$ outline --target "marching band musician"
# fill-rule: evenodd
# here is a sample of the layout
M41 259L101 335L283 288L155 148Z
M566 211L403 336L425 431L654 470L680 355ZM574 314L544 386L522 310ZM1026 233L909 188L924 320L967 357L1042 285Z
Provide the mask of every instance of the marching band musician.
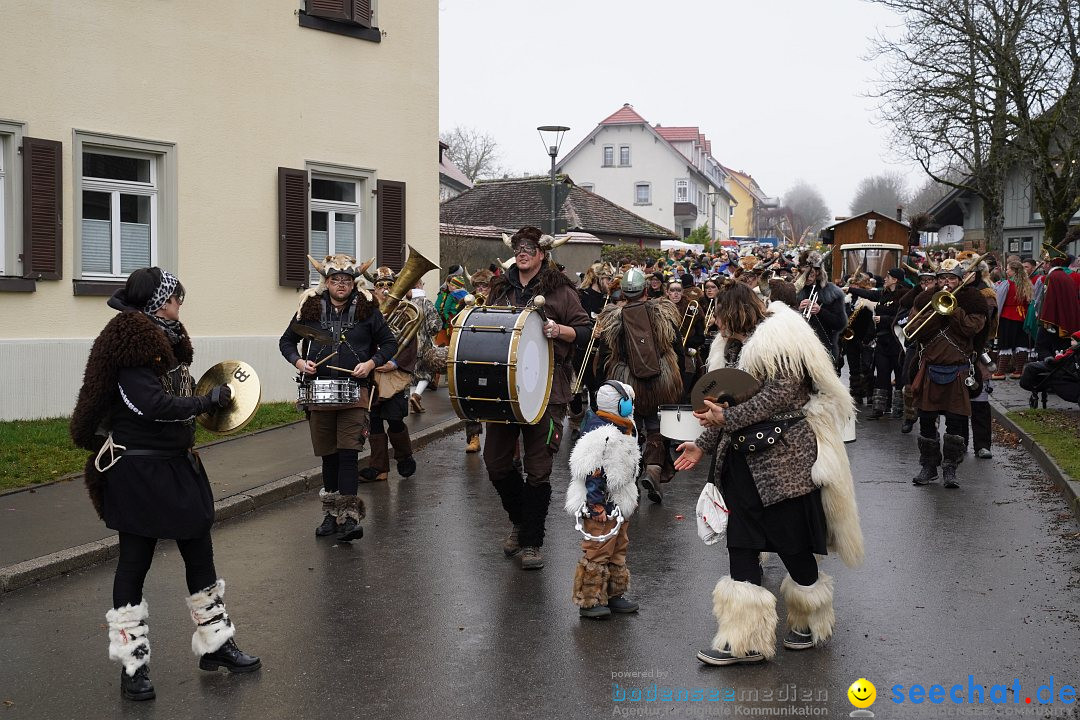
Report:
M403 477L409 477L416 473L416 463L412 455L411 440L408 429L403 421L409 412L408 393L410 378L415 371L421 338L419 333L403 347L399 347L394 357L375 369L374 379L378 389L378 396L371 406L369 440L371 449L367 468L359 471L360 482L373 482L386 481L389 473L389 446L394 448L397 472ZM377 267L372 293L376 306L380 306L387 298L397 278L390 267Z
M701 301L704 305L703 315L705 327L704 332L704 341L702 347L705 357L702 362L707 361L707 354L718 331L715 319L715 314L710 310L715 308L715 300L720 291L722 280L716 276L712 276L704 281L702 285L703 291L703 297Z
M597 318L609 300L609 286L613 273L609 265L597 261L588 268L578 287L578 294L583 308L590 318ZM595 394L599 387L601 380L596 374L595 358L581 358L583 377L581 381L582 393L571 398L569 418L573 439L580 434L579 427L586 414L585 402L588 401L588 408L595 411Z
M903 410L903 387L906 379L901 370L903 348L893 330L893 324L899 308L900 299L906 293L906 285L902 284L906 274L900 267L888 270L881 289L868 289L853 287L848 290L853 297L868 300L876 303L872 310L873 324L876 329L873 355L874 383L873 405L869 418L876 419L883 417L892 402L892 417L900 418Z
M556 244L555 239L532 226L525 226L505 240L515 254L515 263L506 274L492 282L488 305L526 307L537 295L546 298L541 310L547 319L544 328L545 336L554 342L554 373L547 409L539 422L533 425L489 423L484 450L484 459L490 480L497 490L513 527L503 544L504 555L510 557L521 554L521 567L525 570L540 569L545 565L541 550L544 540L545 524L551 493L550 479L553 455L558 451L569 395L574 344L585 345L591 332L591 323L570 280L550 261L550 252ZM512 463L519 434L524 442L523 463L525 482Z
M681 320L677 342L681 344L683 395L686 400L693 384L699 365L697 356L704 342L704 308L701 304L701 293L692 287L684 288L683 281L673 280L667 285L666 298L676 305ZM686 281L690 281L690 276L683 276ZM697 302L696 306L691 309L691 303Z
M259 670L260 660L239 650L232 638L236 630L226 611L223 599L225 584L216 574L211 529L214 518L214 500L207 475L197 454L193 452L195 416L229 405L232 393L228 385L218 385L209 394L198 396L188 368L194 355L189 334L179 319L185 288L173 274L155 267L136 269L107 303L118 312L99 334L92 347L70 427L71 436L76 446L95 452L86 462L86 484L96 510L108 528L118 531L119 557L114 575L112 608L106 613L110 658L122 664L120 684L122 698L138 701L154 699L155 690L149 676L148 605L142 593L158 539L174 539L183 558L188 592L187 603L197 627L190 646L200 658L200 669L213 671L222 666L233 673Z
M841 362L847 362L849 373L849 389L857 406L863 406L864 400L869 404L872 394L875 327L873 317L875 303L855 291L872 290L872 277L863 273L857 273L843 290L851 294L855 299L849 312L848 323L840 339Z
M913 340L905 339L901 373L904 380L903 394L903 405L901 433L907 434L912 431L918 418L918 411L915 402L912 384L919 365L917 352ZM899 298L896 319L896 326L901 329L906 325L907 317L918 308L913 307L916 299L926 290L938 289L935 272L927 266L919 271L917 285Z
M358 267L353 257L341 254L326 257L322 264L308 257L321 276L319 287L306 292L295 318L300 324L331 334L334 340L328 345L305 340L307 353L301 354L296 346L304 339L289 326L279 340L280 353L298 370L302 379L352 379L360 388L359 402L346 405L307 405L306 411L314 454L322 459L323 488L320 494L324 515L316 536L336 535L339 541L360 539L364 533L359 521L365 516L364 504L358 496L358 456L368 432L368 403L372 374L376 368L384 366L397 353L397 342L369 292L356 284L356 279L370 265L370 261ZM347 371L333 368L352 368Z
M470 280L473 286L473 293L476 305L482 305L486 304L490 289L490 285L494 277L492 271L485 269L481 269L471 275ZM483 431L483 424L477 421L467 420L465 425L467 438L466 453L477 453L481 450L480 437Z
M834 361L834 365L838 365L839 348L838 339L847 322L843 292L836 285L829 281L823 266L823 257L818 251L808 251L800 263L803 268L803 285L798 291L799 311L803 313Z
M955 259L942 260L937 276L943 289L955 293L956 307L950 315L942 315L927 307L918 319L914 314L931 303L934 290L923 291L917 299L906 326L909 332L914 332L920 365L912 388L919 411L919 433L920 473L912 479L914 485L926 485L936 480L940 464L945 488L957 489L956 471L966 452L971 406L968 388L965 384L974 361L975 348L983 348L987 331L987 304L979 290L969 286L958 289L964 274L963 266ZM945 417L945 432L939 444L937 425L939 414ZM925 326L915 332L928 313L932 313Z
M681 346L678 335L680 317L677 307L667 298L646 298L646 277L640 270L631 269L621 278L621 290L625 302L608 306L598 321L602 327L600 363L604 376L632 386L635 394L634 417L639 429L639 438L644 436L642 485L653 503L661 503L663 498L661 484L670 482L675 472L674 464L668 452L665 439L660 435L659 406L678 403L683 391Z

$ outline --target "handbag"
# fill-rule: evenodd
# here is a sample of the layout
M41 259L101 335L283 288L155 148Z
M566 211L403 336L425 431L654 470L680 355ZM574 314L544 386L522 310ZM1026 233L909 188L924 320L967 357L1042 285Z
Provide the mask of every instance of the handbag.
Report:
M706 483L699 496L696 507L696 519L698 536L708 545L712 545L720 541L725 533L728 521L729 510L718 488L714 483Z
M796 417L786 418L774 418L748 426L732 433L731 448L739 452L746 453L757 452L769 449L781 440L784 432L794 423L802 420L804 416L800 412Z

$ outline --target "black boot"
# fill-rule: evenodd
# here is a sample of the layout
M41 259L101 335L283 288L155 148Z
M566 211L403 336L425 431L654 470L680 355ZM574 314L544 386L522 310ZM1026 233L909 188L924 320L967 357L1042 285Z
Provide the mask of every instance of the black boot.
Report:
M919 436L918 441L921 468L919 474L914 477L912 481L914 485L925 485L937 480L937 469L942 461L942 453L937 438L930 438Z
M319 495L324 513L324 517L321 525L317 527L315 533L317 537L323 537L334 534L336 531L337 515L336 504L339 493L335 491L331 492L321 489Z
M966 439L962 436L946 433L943 437L943 445L942 449L943 463L942 467L943 473L944 487L951 489L959 489L959 484L956 479L957 466L962 462L966 451Z
M409 477L416 473L416 463L413 457L413 454L410 435L407 428L400 432L391 432L387 433L390 444L393 446L397 472L402 477Z
M337 536L337 541L346 542L363 538L363 529L359 522L366 514L364 503L357 495L343 495L339 498Z
M901 419L904 415L904 409L903 390L899 388L893 388L891 395L891 405L890 416L894 419Z
M199 662L200 670L213 671L223 667L230 672L237 673L244 673L258 670L261 666L261 662L258 657L246 654L238 648L233 639L230 638L216 651L202 655Z
M125 670L121 668L121 689L122 697L129 700L140 701L153 699L157 696L150 678L148 665L144 664L137 669L134 674L129 676Z
M540 551L544 538L546 517L550 500L551 490L550 482L537 485L531 485L526 483L523 488L522 500L523 512L523 520L519 534L519 541L522 548L521 561L523 569L538 569L544 567L544 561Z
M907 434L911 432L915 425L917 418L917 412L914 406L914 394L909 385L905 386L902 391L903 411L903 421L901 429L902 433Z

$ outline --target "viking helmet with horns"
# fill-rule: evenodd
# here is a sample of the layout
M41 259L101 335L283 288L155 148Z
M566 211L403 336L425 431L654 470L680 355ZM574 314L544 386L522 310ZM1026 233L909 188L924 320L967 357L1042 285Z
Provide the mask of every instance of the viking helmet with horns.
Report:
M533 226L524 226L512 236L502 233L502 240L507 247L513 250L514 246L521 242L530 242L536 244L538 248L546 253L564 244L569 240L568 234L558 240L550 235L544 234L537 228Z

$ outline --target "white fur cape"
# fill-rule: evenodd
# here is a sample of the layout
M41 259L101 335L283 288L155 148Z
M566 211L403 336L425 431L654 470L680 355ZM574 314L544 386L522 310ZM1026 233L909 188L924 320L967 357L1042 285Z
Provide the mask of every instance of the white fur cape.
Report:
M861 565L864 555L863 539L854 492L850 464L842 438L843 427L855 412L849 391L836 375L831 359L815 333L802 316L782 302L772 302L768 307L769 314L748 339L741 352L738 367L761 380L780 375L801 376L808 372L813 385L813 394L803 410L817 440L817 458L810 472L815 485L822 489L822 502L828 525L828 545L849 566ZM725 367L724 354L727 341L719 334L710 348L708 370Z
M636 508L638 500L636 480L640 458L640 450L636 438L625 434L614 423L592 429L580 437L574 447L569 460L571 478L564 507L569 514L576 515L587 498L586 478L598 468L603 468L606 473L607 497L619 507L624 518L629 518Z

